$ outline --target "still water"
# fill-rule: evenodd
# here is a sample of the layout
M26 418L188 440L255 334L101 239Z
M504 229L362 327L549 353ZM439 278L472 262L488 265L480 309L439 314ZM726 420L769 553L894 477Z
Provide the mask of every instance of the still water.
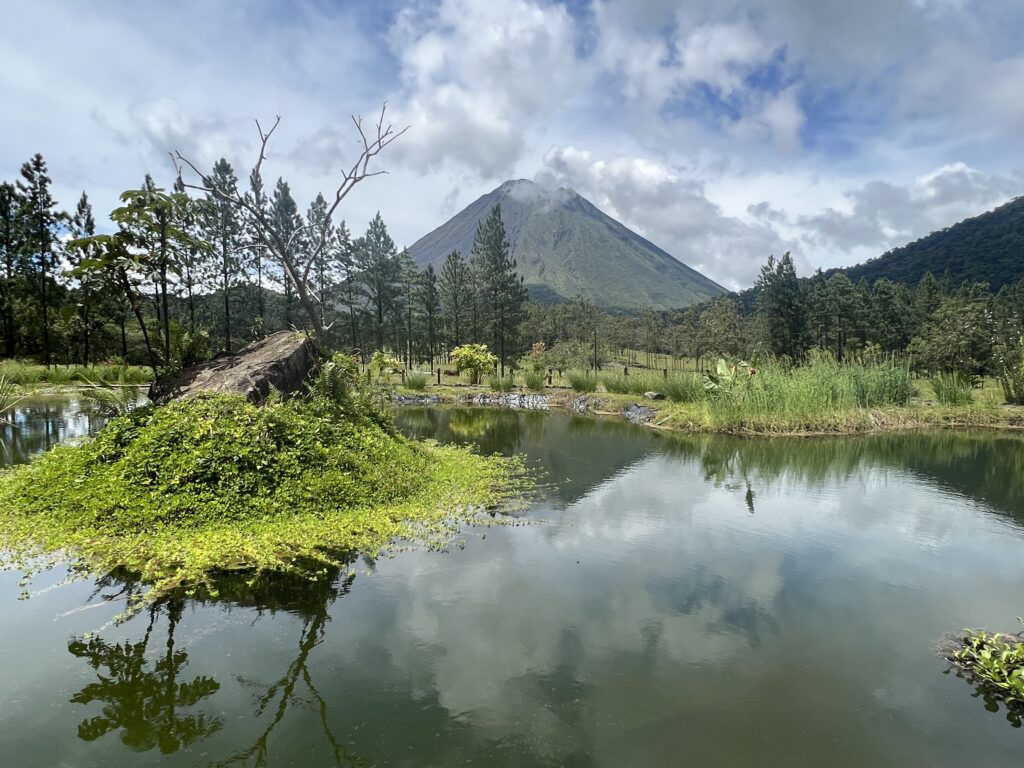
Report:
M376 563L360 562L330 583L227 584L217 601L180 599L116 627L107 624L123 606L121 582L62 584L59 572L36 578L31 599L19 601L18 575L0 572L0 761L11 766L269 765L526 766L1016 766L1024 765L1024 729L1012 728L1003 709L992 713L967 683L948 674L933 648L943 633L969 625L1012 630L1024 607L1024 439L1012 435L947 433L824 440L749 440L661 435L626 425L559 414L409 409L398 414L406 432L524 456L543 475L541 495L516 526L469 529L448 553L406 552Z

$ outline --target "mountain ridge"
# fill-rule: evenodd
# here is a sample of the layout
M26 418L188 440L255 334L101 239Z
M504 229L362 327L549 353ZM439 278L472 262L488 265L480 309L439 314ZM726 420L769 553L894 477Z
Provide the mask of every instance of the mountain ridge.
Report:
M649 306L659 309L681 308L727 292L725 288L678 260L653 243L612 218L576 192L564 187L552 191L525 179L509 180L471 203L439 227L420 238L408 250L419 268L432 264L439 270L448 254L455 249L469 258L478 223L496 204L501 206L503 223L519 269L532 296L551 302L583 295L604 308L632 310Z
M940 278L948 274L954 286L964 281L985 282L994 290L1024 277L1024 196L1019 196L989 211L963 220L856 265L830 269L825 274L845 273L856 282L864 278L870 283L883 278L913 286L928 272Z

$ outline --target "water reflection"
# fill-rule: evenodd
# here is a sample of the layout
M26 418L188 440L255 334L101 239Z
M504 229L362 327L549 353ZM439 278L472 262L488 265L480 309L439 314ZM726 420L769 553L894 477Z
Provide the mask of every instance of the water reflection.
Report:
M285 574L272 574L253 579L229 574L216 579L210 588L188 598L176 594L148 608L148 621L141 640L110 643L98 636L75 638L68 645L68 651L97 671L97 678L69 699L73 704L102 704L102 714L80 722L77 737L90 743L111 732L119 732L122 743L133 751L149 751L156 747L167 756L220 732L225 720L219 715L189 711L221 690L221 682L203 674L186 682L181 679L188 662L188 651L176 644L175 633L186 604L216 606L225 611L240 607L254 611L256 620L284 613L302 620L292 659L276 678L268 679L263 668L236 677L237 683L249 692L253 707L251 717L260 723L260 730L245 744L235 742L230 755L214 764L218 766L243 765L264 766L270 764L274 733L286 723L291 710L314 711L334 766L358 766L366 764L347 750L330 725L328 702L319 690L309 666L310 655L323 640L330 618L328 608L349 592L355 576L335 568L316 580ZM117 587L115 594L93 594L107 601L139 593L141 586L130 574L121 573L101 579L99 587ZM154 628L162 616L166 623L165 649L151 660L147 656Z
M0 465L24 463L35 454L43 452L62 442L92 434L99 430L108 419L98 414L88 401L78 394L58 394L54 395L31 395L22 400L10 411L0 416Z
M207 737L222 728L223 720L218 716L180 711L195 706L218 691L221 685L209 676L198 676L188 681L181 680L189 655L175 645L175 629L182 616L183 602L182 598L173 598L149 609L148 623L143 638L137 642L109 643L97 636L72 640L67 648L73 656L85 660L97 673L97 678L71 697L71 703L87 705L96 702L102 704L102 714L82 721L77 728L78 738L92 742L110 732L119 731L121 742L134 751L147 751L157 747L162 754L170 754ZM164 651L151 663L147 659L148 647L158 616L166 613L166 639Z
M668 435L588 418L479 409L467 411L402 410L402 428L417 435L480 444L484 451L521 452L557 486L530 511L545 524L467 530L465 547L445 554L412 551L357 568L375 572L354 582L347 567L314 582L284 577L221 580L215 594L181 597L184 612L141 615L91 645L79 626L71 655L52 615L79 604L55 591L20 604L11 596L0 634L0 677L8 687L0 754L28 755L37 765L132 764L138 744L160 765L329 765L676 766L907 765L958 766L985 755L986 766L1019 766L1020 733L978 705L932 649L940 635L965 625L1003 629L1018 613L1023 570L1020 489L997 480L1021 477L1022 440L1011 435L913 434L830 440L758 440ZM109 597L138 588L121 573L102 587ZM148 715L171 735L164 741L137 722ZM84 707L67 699L77 689L101 691ZM201 697L185 695L196 680L208 681Z

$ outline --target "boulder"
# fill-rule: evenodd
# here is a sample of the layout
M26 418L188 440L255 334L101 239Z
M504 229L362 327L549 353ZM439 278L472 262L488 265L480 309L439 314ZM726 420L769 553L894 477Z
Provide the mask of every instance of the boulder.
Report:
M283 393L294 392L301 388L317 361L317 354L312 342L301 333L290 331L282 331L250 344L237 352L222 354L210 361L195 365L170 378L158 380L150 387L149 396L154 403L162 404L174 399L195 396L204 392L226 393L242 395L251 402L260 403L268 397L272 387Z

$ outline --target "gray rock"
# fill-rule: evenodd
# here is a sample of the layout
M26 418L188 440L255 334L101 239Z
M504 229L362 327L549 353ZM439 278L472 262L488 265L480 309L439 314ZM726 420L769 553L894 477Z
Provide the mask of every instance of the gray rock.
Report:
M295 392L302 387L317 361L317 355L312 343L301 333L282 331L255 342L234 353L224 354L210 361L190 367L171 379L159 380L150 387L149 396L153 402L160 404L182 397L192 397L204 392L239 394L255 404L264 401L273 387L283 393Z
M650 407L632 403L622 410L621 414L624 418L633 423L642 424L646 423L652 419L657 412L656 409Z
M439 397L435 395L404 395L396 393L392 393L391 400L393 404L403 406L411 406L434 405L439 404L441 401Z
M517 409L535 410L547 408L549 399L547 395L535 394L478 394L470 398L470 402L475 405L507 407Z
M588 412L590 408L590 398L585 396L581 396L572 401L571 407L574 412L583 414Z

